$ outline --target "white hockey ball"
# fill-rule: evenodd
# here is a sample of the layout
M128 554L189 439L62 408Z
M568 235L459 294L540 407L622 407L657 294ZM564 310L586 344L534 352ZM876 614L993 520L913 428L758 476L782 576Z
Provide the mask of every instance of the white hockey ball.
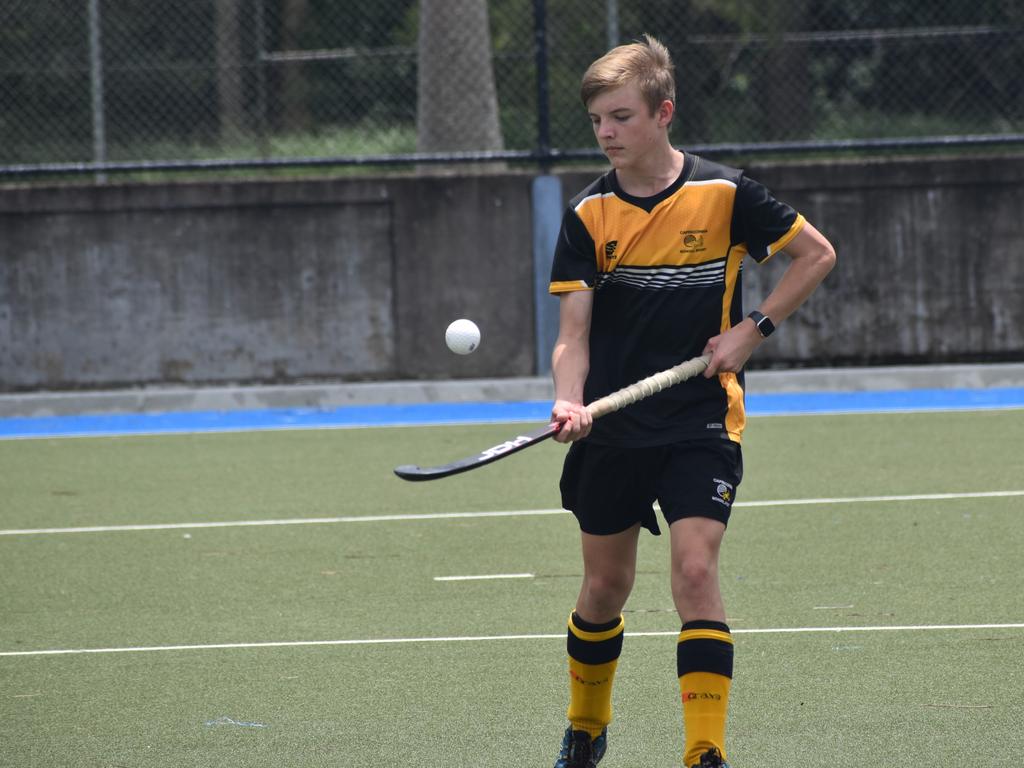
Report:
M459 319L452 322L445 331L445 340L449 349L456 354L467 355L471 353L479 346L481 335L478 326L469 319Z

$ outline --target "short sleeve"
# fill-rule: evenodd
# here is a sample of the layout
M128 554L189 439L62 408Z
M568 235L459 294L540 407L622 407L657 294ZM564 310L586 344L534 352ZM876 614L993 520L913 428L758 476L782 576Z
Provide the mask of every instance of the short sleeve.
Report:
M592 289L596 283L597 269L594 241L575 210L569 207L564 214L555 250L549 287L549 292L555 294Z
M734 242L746 244L749 255L758 262L762 262L786 246L799 232L805 224L805 218L788 205L775 199L765 186L743 174L737 187L732 238Z

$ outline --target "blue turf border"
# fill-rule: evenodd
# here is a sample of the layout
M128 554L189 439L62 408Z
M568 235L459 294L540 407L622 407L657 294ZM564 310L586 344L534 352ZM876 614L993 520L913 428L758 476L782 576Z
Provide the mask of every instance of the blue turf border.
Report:
M549 417L550 403L546 401L516 401L512 402L444 403L348 406L331 409L300 408L85 415L0 418L0 439L244 431L278 429L344 428L472 423L543 422ZM1024 387L977 389L928 389L879 391L746 394L748 416L1003 409L1024 407Z

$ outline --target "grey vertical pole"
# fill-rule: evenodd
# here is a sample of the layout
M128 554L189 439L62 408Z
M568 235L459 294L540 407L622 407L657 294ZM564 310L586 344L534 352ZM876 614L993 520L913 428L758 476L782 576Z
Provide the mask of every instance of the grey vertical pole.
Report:
M557 337L559 318L559 300L548 292L553 254L560 229L563 203L561 181L553 175L541 175L533 178L531 191L533 231L534 288L536 365L537 375L547 375L551 369L551 353Z
M606 0L606 23L607 47L609 50L619 45L620 37L618 0Z
M93 140L93 160L97 163L105 163L107 150L105 131L104 96L102 53L100 0L88 0L90 73ZM95 177L98 182L106 182L106 174L99 170Z

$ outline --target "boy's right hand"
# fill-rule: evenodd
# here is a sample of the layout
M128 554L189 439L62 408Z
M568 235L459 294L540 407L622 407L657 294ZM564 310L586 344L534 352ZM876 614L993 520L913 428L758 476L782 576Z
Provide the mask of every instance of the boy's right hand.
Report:
M590 433L594 418L582 403L574 403L563 400L556 400L552 408L551 417L553 422L558 422L562 424L559 432L554 435L554 440L563 443L573 442L586 437Z

